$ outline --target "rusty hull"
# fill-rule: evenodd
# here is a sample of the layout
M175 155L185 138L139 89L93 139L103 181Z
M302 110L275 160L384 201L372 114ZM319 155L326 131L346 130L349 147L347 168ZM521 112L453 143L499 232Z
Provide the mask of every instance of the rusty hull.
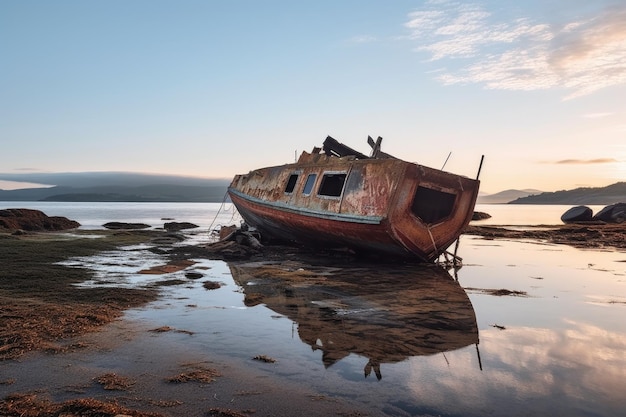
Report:
M264 234L301 243L336 247L345 246L358 250L425 261L433 261L456 240L471 218L478 192L479 181L393 158L379 159L358 159L353 156L338 157L324 154L315 149L313 153L303 152L297 163L254 170L244 175L236 175L228 190L231 199L246 222ZM320 190L325 174L343 176L344 182L339 195L321 195ZM305 192L306 179L311 175L316 175L315 184L309 193ZM440 209L431 200L439 200L443 196L447 206L443 218ZM298 180L290 192L286 192L288 181L297 175Z

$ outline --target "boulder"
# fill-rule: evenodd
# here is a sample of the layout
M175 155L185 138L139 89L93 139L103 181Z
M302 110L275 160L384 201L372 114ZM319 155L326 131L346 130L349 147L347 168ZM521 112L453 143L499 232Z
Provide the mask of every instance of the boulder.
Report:
M164 225L164 229L168 231L178 231L186 229L198 228L199 226L195 224L187 222L166 222Z
M568 209L561 217L561 221L566 224L568 223L583 222L592 221L593 215L592 209L586 206L578 206Z
M594 216L593 215L593 220L598 220L603 221L609 223L621 223L626 221L626 203L619 203L609 205L605 207L601 210Z
M78 228L81 224L62 216L48 216L41 211L37 210L21 208L0 209L0 230L5 230L13 232L20 230L29 232L34 231L58 231Z
M487 214L489 213L474 211L473 214L471 221L472 220L476 221L477 220L483 220L491 218L491 215Z

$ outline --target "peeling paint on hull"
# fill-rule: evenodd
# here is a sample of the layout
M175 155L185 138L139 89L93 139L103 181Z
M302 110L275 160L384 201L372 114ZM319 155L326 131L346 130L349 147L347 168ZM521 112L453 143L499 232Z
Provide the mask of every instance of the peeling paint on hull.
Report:
M303 152L297 163L258 169L244 175L236 175L228 190L231 199L246 222L264 234L305 244L352 248L356 250L432 262L454 242L471 219L479 187L479 181L404 161L392 157L359 159L353 156L339 157L320 153L318 149L311 153Z

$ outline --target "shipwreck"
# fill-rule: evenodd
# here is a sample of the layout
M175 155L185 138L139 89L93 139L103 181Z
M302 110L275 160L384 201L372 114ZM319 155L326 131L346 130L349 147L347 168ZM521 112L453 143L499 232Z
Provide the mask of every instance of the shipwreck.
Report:
M368 136L368 142L372 149L369 157L328 136L321 147L315 147L311 153L304 151L295 163L257 169L234 177L228 189L229 196L247 225L257 229L263 238L273 238L322 247L346 247L361 253L374 253L382 256L404 258L432 262L443 254L457 256L448 252L448 248L457 240L472 217L480 183L478 176L474 179L402 160L381 151L382 137L375 140Z

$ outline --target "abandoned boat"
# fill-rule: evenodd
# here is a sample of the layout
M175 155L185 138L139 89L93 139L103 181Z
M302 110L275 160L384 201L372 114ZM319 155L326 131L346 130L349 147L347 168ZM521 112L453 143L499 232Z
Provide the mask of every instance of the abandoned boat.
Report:
M401 160L381 151L381 137L375 142L370 136L367 141L372 148L371 156L367 156L329 137L323 142L323 148L315 147L311 153L303 152L296 163L253 170L247 174L235 176L228 189L229 196L246 223L259 231L262 236L327 247L347 247L358 251L431 262L438 258L460 235L471 219L479 189L479 179L473 179Z

